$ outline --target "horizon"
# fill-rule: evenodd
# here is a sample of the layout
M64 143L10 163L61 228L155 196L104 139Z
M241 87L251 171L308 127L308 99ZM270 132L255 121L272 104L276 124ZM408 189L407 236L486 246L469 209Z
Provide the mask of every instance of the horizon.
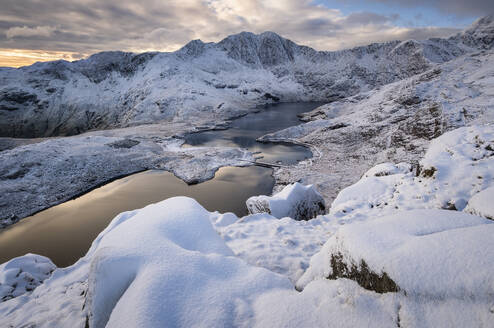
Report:
M477 0L477 6L471 6L472 1L439 1L431 5L425 1L418 1L419 5L411 5L406 1L390 2L386 0L348 1L350 2L321 0L315 1L268 1L252 0L240 3L230 0L218 0L206 2L199 0L190 0L178 3L157 4L151 1L144 1L142 5L124 1L112 4L78 0L63 2L56 0L48 0L41 7L32 0L7 0L0 18L0 67L18 67L30 65L36 62L58 60L75 61L103 51L118 51L138 53L149 52L174 52L192 40L199 39L204 42L218 42L228 36L246 31L258 34L269 30L300 45L308 46L320 51L336 51L374 43L409 39L422 40L434 37L447 37L459 32L470 25L477 19L494 11L494 4Z

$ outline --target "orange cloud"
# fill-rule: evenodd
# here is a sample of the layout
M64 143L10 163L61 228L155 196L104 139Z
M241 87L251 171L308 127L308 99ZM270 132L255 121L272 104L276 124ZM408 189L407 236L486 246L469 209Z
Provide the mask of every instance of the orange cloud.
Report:
M71 61L79 59L86 56L73 52L50 51L38 50L10 49L0 49L0 67L18 67L30 65L36 62L40 62L58 60L62 59L64 60Z

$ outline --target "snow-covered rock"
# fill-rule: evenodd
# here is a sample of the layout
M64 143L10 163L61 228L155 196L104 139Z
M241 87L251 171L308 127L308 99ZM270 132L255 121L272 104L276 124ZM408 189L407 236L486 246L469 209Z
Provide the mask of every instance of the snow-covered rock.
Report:
M494 186L494 151L491 147L494 140L494 129L492 125L459 128L447 133L431 141L429 148L422 159L416 165L416 169L411 171L402 164L397 164L405 170L393 169L392 164L385 164L387 172L394 171L392 175L380 174L366 174L357 183L342 190L331 205L330 213L347 219L351 217L382 215L396 209L405 210L424 208L440 208L462 211L473 196L484 190ZM383 171L383 163L367 171L371 173ZM473 199L472 206L488 206L484 200L481 205ZM477 197L488 200L490 192L486 191L484 196Z
M160 203L149 206L141 210L131 219L121 223L92 246L88 296L89 322L90 327L109 327L136 326L157 327L165 325L178 326L230 326L250 316L249 301L267 289L276 288L289 288L290 284L285 278L275 275L264 269L250 267L240 260L232 257L231 251L217 234L209 222L209 213L193 200L185 198L172 198Z
M417 210L413 211L401 211L389 216L375 219L367 222L350 224L342 227L329 239L320 252L311 259L310 267L297 283L297 287L301 289L314 279L324 278L329 279L348 278L356 281L364 288L382 293L402 291L408 296L440 300L450 298L467 302L472 301L485 302L486 311L494 291L494 278L488 273L494 271L494 264L489 259L494 258L494 245L491 237L494 232L492 221L460 212L441 210Z
M464 210L466 212L493 220L494 220L494 187L490 187L481 191L469 199L468 204Z
M43 256L32 254L28 254L21 257L18 257L0 265L0 303L32 291L46 280L56 268L56 267L49 258Z
M325 203L322 197L312 185L305 186L297 182L287 186L280 192L272 196L263 195L250 197L246 202L247 208L250 214L263 213L267 213L272 215L277 218L289 217L295 220L309 220L320 214L325 214Z
M401 163L397 164L389 163L390 162L386 163L379 164L373 167L367 171L364 175L364 177L371 177L373 176L378 177L392 175L402 173L407 173L411 171L412 170L412 166L408 163Z
M228 212L226 213L224 213L218 216L213 223L215 227L222 227L230 225L234 223L239 219L234 213Z

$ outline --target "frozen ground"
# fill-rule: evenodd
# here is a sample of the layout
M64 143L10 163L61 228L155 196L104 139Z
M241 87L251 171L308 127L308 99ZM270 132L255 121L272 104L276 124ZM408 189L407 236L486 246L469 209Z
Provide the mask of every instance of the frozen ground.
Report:
M172 326L319 327L327 326L348 327L360 326L379 327L441 327L490 326L494 312L492 300L493 226L492 220L460 211L460 203L467 209L470 203L486 205L481 195L493 188L494 130L491 125L459 128L434 139L424 157L414 168L409 164L381 164L369 170L358 183L342 191L332 205L330 214L307 221L296 221L290 218L277 219L266 212L238 218L231 214L209 213L192 199L177 197L133 211L122 213L96 238L86 256L70 267L54 270L47 259L42 258L43 267L32 263L41 258L29 255L7 262L0 271L0 282L11 287L19 277L15 273L43 274L35 284L18 292L0 305L0 323L4 326L69 327ZM456 209L440 209L455 199ZM286 199L300 195L290 188Z

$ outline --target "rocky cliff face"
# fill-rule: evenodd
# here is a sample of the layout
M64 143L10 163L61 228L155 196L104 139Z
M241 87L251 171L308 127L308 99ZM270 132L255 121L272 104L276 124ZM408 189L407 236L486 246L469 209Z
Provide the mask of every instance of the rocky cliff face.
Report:
M493 15L479 20L463 32L448 39L432 39L420 42L412 40L375 44L337 52L320 52L308 47L298 45L272 32L267 32L257 35L246 32L230 36L218 43L204 43L199 40L192 41L178 51L171 53L150 53L136 54L120 52L104 52L76 62L59 61L40 63L17 69L0 68L0 136L29 137L77 134L90 129L100 129L161 121L181 121L200 116L215 119L224 119L244 112L267 101L333 101L381 86L429 70L435 63L443 63L466 53L492 48L494 37Z

